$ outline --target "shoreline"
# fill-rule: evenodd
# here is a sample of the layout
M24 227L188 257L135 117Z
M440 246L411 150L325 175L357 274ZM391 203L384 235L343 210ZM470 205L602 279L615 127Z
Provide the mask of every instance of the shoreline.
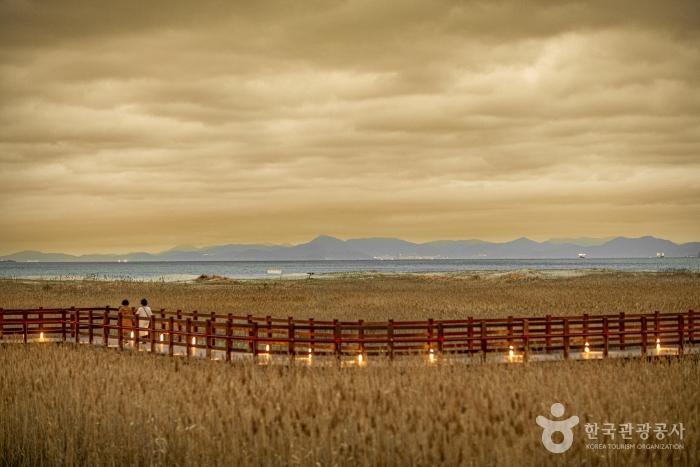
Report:
M294 273L265 276L228 276L216 274L188 274L153 277L135 277L86 276L82 277L72 276L30 276L0 277L0 282L41 283L100 283L104 284L115 283L170 284L203 284L268 283L293 282L311 280L333 281L350 279L377 280L418 278L433 279L492 280L497 279L520 280L543 279L561 279L592 276L655 276L660 277L680 275L700 277L700 272L684 269L658 271L650 270L623 270L607 268L546 269L534 268L520 268L507 270L422 271L394 271L390 272L370 271L330 272L312 273Z

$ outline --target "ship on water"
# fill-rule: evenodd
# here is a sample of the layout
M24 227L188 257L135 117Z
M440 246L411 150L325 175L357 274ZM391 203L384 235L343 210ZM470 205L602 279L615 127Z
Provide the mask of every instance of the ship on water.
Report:
M586 259L587 255L586 253L578 253L578 258L581 259Z

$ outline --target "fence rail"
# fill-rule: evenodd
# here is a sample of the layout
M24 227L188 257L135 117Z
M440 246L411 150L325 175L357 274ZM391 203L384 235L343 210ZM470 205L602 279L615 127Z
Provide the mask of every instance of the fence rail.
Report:
M0 309L0 340L21 340L25 343L53 340L146 350L157 352L190 356L203 354L209 359L215 353L230 361L234 354L306 356L355 356L384 355L390 358L404 354L453 355L483 356L500 355L523 361L539 356L557 356L566 359L576 356L609 357L611 353L670 354L680 355L697 343L698 323L694 310L681 313L611 314L597 315L491 318L487 319L470 317L466 319L410 321L349 321L282 318L165 310L156 310L149 319L138 319L133 310L125 311L107 306L76 308Z

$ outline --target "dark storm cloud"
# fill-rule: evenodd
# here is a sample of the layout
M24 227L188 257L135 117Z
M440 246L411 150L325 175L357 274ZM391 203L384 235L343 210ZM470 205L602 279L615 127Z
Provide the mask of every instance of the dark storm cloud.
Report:
M2 251L33 248L79 251L165 248L174 243L210 243L232 241L300 241L321 232L343 236L392 235L415 239L482 237L492 239L581 235L654 234L681 240L697 239L700 196L699 6L697 2L258 2L251 6L236 2L54 2L0 1L0 194ZM76 236L69 226L80 223L86 235Z

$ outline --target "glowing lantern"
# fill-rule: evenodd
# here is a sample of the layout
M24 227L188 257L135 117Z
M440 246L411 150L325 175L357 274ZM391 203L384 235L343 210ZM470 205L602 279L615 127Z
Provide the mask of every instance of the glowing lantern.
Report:
M430 363L434 363L435 361L435 357L434 350L431 348L429 351L429 361Z
M656 341L656 349L658 353L661 349L660 338L657 338Z
M160 336L160 342L163 342L164 340L164 334L161 333Z
M509 347L509 358L511 358L512 359L514 355L514 348L511 344Z
M587 353L591 352L590 351L589 344L588 342L585 342L584 348L584 352Z

